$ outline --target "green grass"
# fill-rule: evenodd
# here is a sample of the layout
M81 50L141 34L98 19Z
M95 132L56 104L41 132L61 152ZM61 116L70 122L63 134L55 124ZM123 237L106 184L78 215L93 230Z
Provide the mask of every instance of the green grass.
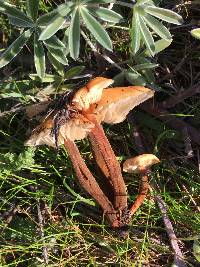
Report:
M170 266L173 262L173 252L163 222L161 213L154 199L154 192L149 193L148 197L132 219L127 238L123 239L120 232L112 230L104 219L101 209L80 187L74 172L66 150L62 148L57 152L53 149L46 146L39 147L35 149L24 147L24 142L27 137L27 129L34 126L27 119L23 110L18 113L14 113L0 118L0 266L45 266L43 253L46 246L48 257L48 266L153 266ZM134 113L136 120L140 127L140 132L148 152L155 152L162 162L152 170L151 181L159 185L161 195L168 207L168 214L173 225L175 233L180 240L180 246L188 266L199 266L193 254L193 240L198 238L200 231L200 218L198 209L200 189L198 165L199 146L193 143L194 157L186 158L184 139L181 132L175 131L159 120L137 108ZM199 68L199 41L193 39L189 33L190 27L172 29L174 40L170 47L158 55L155 61L161 65L156 70L156 85L163 89L156 94L156 101L162 101L169 96L174 95L182 88L187 88L198 82ZM18 64L17 60L9 65L0 74L1 80L5 79L4 83L0 81L0 111L8 110L17 104L22 107L31 102L37 92L47 85L30 80L28 74L33 72L32 65ZM118 125L104 127L109 140L120 162L139 153L132 136L133 126L126 121ZM169 110L170 114L185 120L198 129L199 123L200 105L197 96L192 96ZM79 63L86 66L86 73L93 71L96 75L107 75L111 77L116 75L116 69L110 69L105 73L98 73L98 68L92 52L87 47ZM116 43L116 50L120 59L126 60L129 51L126 32L120 45L120 31L113 30L113 38ZM124 177L127 186L129 197L129 204L133 202L138 193L139 183L137 175L126 175ZM91 171L95 174L95 165L87 139L77 143L84 158ZM188 24L192 19L199 20L200 13L195 6L185 5L178 8ZM4 35L9 36L15 36L6 19L2 16ZM51 9L52 1L41 1L40 10L44 13ZM174 7L174 1L159 1L166 8ZM173 70L187 54L187 56L180 68ZM42 227L40 220L40 211L43 219ZM54 6L62 1L53 1ZM68 81L76 85L78 81ZM179 5L183 1L177 1ZM17 66L17 71L13 72Z
M7 131L1 132L1 139L4 138L1 148L1 193L0 206L3 216L1 223L1 250L0 248L2 266L43 266L43 246L48 248L49 266L106 266L110 265L125 266L143 266L147 263L158 266L165 266L173 261L173 256L163 224L160 211L151 194L133 218L131 224L128 238L124 240L119 233L114 231L104 223L102 213L98 206L83 192L78 184L66 151L62 149L58 152L45 146L37 149L24 148L15 144L21 141L15 133L13 141L9 140L14 132L12 125L21 120L16 117L11 121L7 120L9 127ZM185 238L192 237L198 234L200 226L200 219L192 202L189 195L183 189L183 184L189 191L194 200L199 194L198 175L190 166L180 166L176 160L165 160L152 172L152 177L160 186L163 198L169 207L169 215L178 238L183 239L182 244L183 250L189 260L194 259L191 253L192 247L192 241L184 241ZM113 146L115 150L118 142L123 140L123 144L119 149L124 152L119 156L125 158L134 153L130 132L127 127L127 122L111 128L107 132L108 136L112 136ZM129 201L133 203L138 191L138 181L137 176L126 175L125 178L129 194ZM94 172L94 162L91 162L91 154L88 143L84 141L78 143L89 166ZM43 237L39 225L38 206L39 204L44 222ZM15 206L17 210L15 214L8 214ZM21 124L15 130L20 132ZM118 135L122 129L125 134ZM9 154L3 154L6 150ZM128 151L128 155L123 151Z

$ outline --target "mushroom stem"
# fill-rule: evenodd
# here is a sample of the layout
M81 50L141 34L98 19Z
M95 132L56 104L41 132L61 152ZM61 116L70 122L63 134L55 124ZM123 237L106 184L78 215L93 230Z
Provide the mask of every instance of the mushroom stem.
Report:
M87 167L83 159L80 154L78 149L74 142L68 139L65 139L64 142L65 147L67 150L75 171L80 184L97 202L102 208L103 209L105 214L113 227L119 227L119 221L117 217L117 213L114 208L112 204L102 191L95 179Z
M98 151L101 155L104 161L106 166L109 173L109 178L113 186L114 192L114 205L116 210L123 211L127 206L127 195L126 186L121 173L121 169L119 164L114 153L110 144L106 136L102 127L96 120L93 116L87 116L88 119L92 121L95 125L95 126L91 131L89 134L89 138L91 142L91 144L95 144L95 149L99 148L99 151Z
M140 189L139 195L137 197L135 201L131 207L129 211L130 217L133 216L140 206L141 206L145 199L147 195L149 189L148 176L146 168L144 171L143 169L140 173L141 180Z

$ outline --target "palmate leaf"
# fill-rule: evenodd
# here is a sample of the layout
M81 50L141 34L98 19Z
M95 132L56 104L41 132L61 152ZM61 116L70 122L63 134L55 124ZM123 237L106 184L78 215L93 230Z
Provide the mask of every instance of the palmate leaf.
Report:
M32 27L33 25L33 21L25 14L18 9L13 5L11 5L8 3L4 1L0 0L0 12L2 12L2 13L15 18L17 20L22 22L20 23L26 25L26 27Z
M6 65L19 53L30 37L32 33L32 30L28 30L26 31L25 31L12 43L0 57L0 68L1 68Z
M151 1L152 3L152 0L137 0L136 6L140 6Z
M69 15L72 10L72 7L73 5L70 1L69 3L63 4L59 6L58 7L55 11L52 11L53 14L50 21L48 21L48 26L44 29L40 35L39 39L41 40L45 40L49 38L57 32L63 25L66 19L66 16ZM47 15L46 14L43 16L37 21L39 26L43 24L47 19L50 15L51 14Z
M50 12L38 17L37 21L37 25L41 27L44 26L48 26L51 20L52 21L58 14L56 10L52 10L54 11Z
M86 26L91 33L98 42L104 47L109 50L112 50L112 42L108 34L103 27L89 12L85 7L81 6L80 8L80 12L84 22Z
M37 74L41 79L44 78L45 74L46 67L45 62L45 54L42 42L38 40L38 35L37 37L35 33L34 40L34 61Z
M132 70L127 70L125 73L125 77L130 84L138 85L142 85L145 86L146 84L146 82L144 78L139 72Z
M79 8L77 8L73 13L71 22L69 27L69 31L68 40L70 54L73 59L77 59L79 55L80 45L80 19Z
M29 16L34 20L32 21L36 21L38 14L39 0L26 0L26 11Z
M97 17L101 19L102 20L109 21L107 22L120 23L118 22L124 18L119 14L114 11L110 10L106 8L100 7L89 7L87 8L92 15Z
M162 8L147 5L146 7L145 5L144 11L149 14L167 22L178 25L181 25L183 22L183 20L181 16L174 12L173 11Z
M131 41L132 39L131 45L133 54L136 54L142 44L141 39L149 51L149 55L152 56L159 51L167 47L172 41L172 37L169 31L157 18L171 23L178 24L182 24L182 17L176 13L170 10L165 9L156 7L153 1L149 0L138 0L133 9L132 27L131 32ZM157 35L161 38L160 42L158 46L158 51L155 50L155 45L153 35ZM152 32L148 29L151 28Z

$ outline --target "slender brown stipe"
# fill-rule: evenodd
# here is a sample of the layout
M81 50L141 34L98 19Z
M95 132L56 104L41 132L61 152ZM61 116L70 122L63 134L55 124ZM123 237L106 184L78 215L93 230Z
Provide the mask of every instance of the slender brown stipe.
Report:
M75 171L80 184L97 202L102 208L105 214L113 227L118 227L118 220L116 212L112 204L105 195L101 189L93 176L87 167L77 147L74 142L69 140L70 139L64 139L64 144L67 150Z

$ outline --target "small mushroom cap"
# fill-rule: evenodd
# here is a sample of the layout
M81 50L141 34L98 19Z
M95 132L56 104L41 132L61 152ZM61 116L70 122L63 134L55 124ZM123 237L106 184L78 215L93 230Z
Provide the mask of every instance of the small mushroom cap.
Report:
M136 172L136 173L149 168L153 165L159 163L160 161L155 155L151 154L143 154L129 159L124 162L123 167L123 171L125 172L132 173Z
M113 124L119 123L125 120L127 115L133 108L146 100L154 96L154 91L148 88L141 86L129 86L127 87L119 87L104 89L102 93L102 96L100 100L96 105L95 111L94 112L96 115L98 121Z
M77 91L72 100L72 104L74 104L79 110L83 110L85 111L89 109L91 104L93 104L99 102L101 98L103 89L106 88L114 82L112 81L114 80L101 77L97 77L87 83L86 86L85 86Z

